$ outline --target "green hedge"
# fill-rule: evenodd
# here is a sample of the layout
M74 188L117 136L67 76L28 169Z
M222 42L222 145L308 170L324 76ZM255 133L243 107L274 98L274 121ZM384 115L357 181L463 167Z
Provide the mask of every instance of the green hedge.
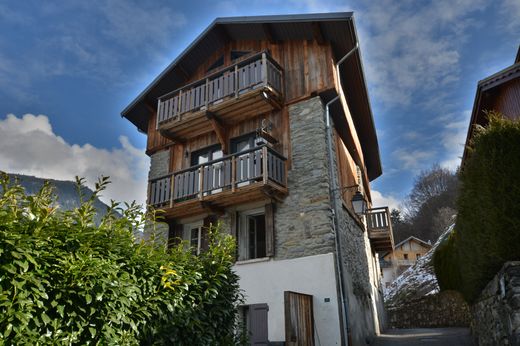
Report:
M142 228L146 218L135 204L120 208L114 202L98 225L94 223L95 211L91 203L108 182L106 178L97 183L96 193L75 210L63 212L56 208L51 187L46 184L36 196L26 196L20 186L8 182L6 175L1 178L0 208L0 344L112 344L116 345L159 344L186 345L221 345L236 344L235 320L241 297L236 274L232 271L234 248L234 240L229 236L222 236L215 230L210 231L210 249L199 256L194 256L181 245L168 251L164 243L152 236L150 241L136 242L133 233Z
M520 260L520 122L504 119L499 114L489 113L489 124L486 129L479 129L470 145L470 154L460 175L461 188L457 204L458 214L454 233L435 253L435 268L441 289L458 289L469 303L477 298L481 291L507 261Z

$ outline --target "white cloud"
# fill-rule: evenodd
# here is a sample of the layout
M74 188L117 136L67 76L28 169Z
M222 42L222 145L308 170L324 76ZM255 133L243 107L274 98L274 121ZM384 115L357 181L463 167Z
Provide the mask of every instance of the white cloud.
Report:
M440 135L442 144L444 148L444 157L440 164L443 167L454 170L459 166L463 152L468 128L469 121L471 114L471 110L466 110L458 114L454 114L443 117L444 119L444 127Z
M395 197L391 195L384 195L380 192L376 190L371 190L372 204L375 207L381 207L388 206L390 210L395 209L400 209L400 207L401 201Z
M520 33L520 1L516 0L504 0L501 5L500 14L502 19L502 23L504 26L510 33L515 34Z
M75 176L86 177L88 186L92 187L100 175L109 176L112 183L107 190L103 192L102 200L107 202L111 199L119 201L130 201L135 200L143 205L146 198L147 173L149 166L149 161L143 150L134 147L125 136L119 138L122 147L108 149L98 148L90 144L81 145L68 143L54 132L47 116L27 114L19 118L10 113L4 120L0 120L0 168L11 173L17 173L61 180L74 180Z
M459 80L460 70L460 56L469 28L478 24L470 17L474 12L484 10L486 4L482 1L464 0L457 1L441 0L432 2L409 2L383 1L371 2L357 12L361 43L366 54L366 67L367 79L371 82L375 97L391 105L409 105L416 94L440 90Z
M399 148L393 152L393 157L400 161L403 169L412 171L417 172L426 166L428 166L430 161L434 156L436 152L429 150L423 150L417 149L413 150L406 148Z

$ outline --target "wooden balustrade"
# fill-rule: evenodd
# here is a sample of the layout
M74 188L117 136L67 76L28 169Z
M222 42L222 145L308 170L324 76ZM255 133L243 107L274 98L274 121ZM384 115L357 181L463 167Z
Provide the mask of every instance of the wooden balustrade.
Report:
M212 74L203 79L197 81L167 94L159 98L157 116L157 128L159 129L162 125L176 120L180 120L183 114L203 110L208 110L212 106L220 103L224 100L231 98L238 98L245 93L263 86L272 88L276 93L281 94L282 88L282 69L267 53L263 52Z
M366 215L366 219L368 234L368 236L375 251L379 252L382 251L389 251L393 250L394 243L391 222L390 215L388 207L383 207L379 208L375 208L367 210Z
M204 199L211 195L215 195L222 192L239 189L257 183L264 185L271 182L286 188L286 158L264 145L245 151L226 156L222 158L182 170L150 181L149 204L158 207L165 206L184 201L195 199Z

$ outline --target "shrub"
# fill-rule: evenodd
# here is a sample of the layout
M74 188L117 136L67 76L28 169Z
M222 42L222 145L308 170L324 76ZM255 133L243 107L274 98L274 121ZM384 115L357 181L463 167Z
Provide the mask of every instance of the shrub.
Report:
M443 250L435 257L444 258L435 264L436 273L442 288L444 284L449 286L454 285L464 296L468 302L472 302L477 298L481 291L507 261L520 260L520 121L507 120L495 113L489 113L489 126L485 129L479 129L470 146L470 153L460 177L462 185L457 203L458 212L455 234ZM453 261L453 265L457 266L458 274L455 269L448 270L448 261Z
M47 183L35 196L27 196L19 185L10 183L5 175L1 179L0 212L0 344L125 344L223 345L235 343L235 319L241 298L237 276L232 270L235 241L229 236L223 236L213 227L209 232L209 251L195 257L180 244L169 251L157 236L147 241L136 242L134 235L153 214L144 215L135 203L122 207L113 201L99 224L94 223L95 211L91 202L108 184L108 178L102 178L96 185L96 191L76 209L62 212L56 206L51 186ZM78 180L78 190L81 194L82 180Z

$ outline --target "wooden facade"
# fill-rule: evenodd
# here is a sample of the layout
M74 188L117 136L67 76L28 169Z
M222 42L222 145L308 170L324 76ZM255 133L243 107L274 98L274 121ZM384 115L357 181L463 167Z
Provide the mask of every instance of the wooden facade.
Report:
M472 114L468 130L464 152L461 165L463 167L468 154L467 148L473 136L475 125L486 126L488 122L486 115L486 111L495 111L510 119L520 119L520 62L517 58L513 65L486 78L478 83Z
M205 208L195 208L189 203L175 203L174 189L175 175L191 168L191 153L213 145L220 145L225 155L229 153L230 140L260 130L262 123L270 123L270 136L275 140L271 148L283 159L285 172L291 168L290 132L288 107L292 104L317 95L324 90L341 88L338 81L334 76L334 60L330 44L319 43L315 41L292 41L274 42L254 40L256 41L233 41L220 50L208 55L207 61L199 66L196 72L185 81L188 86L205 83L209 80L208 76L216 76L230 68L254 61L255 57L268 56L282 72L278 107L265 108L257 107L243 117L231 118L223 111L212 119L205 114L208 109L198 109L182 114L188 118L194 114L200 119L188 126L182 125L181 130L176 130L176 124L182 124L182 119L173 120L168 127L171 131L171 136L164 130L164 126L158 125L157 112L154 108L149 110L147 152L150 156L160 150L170 150L170 176L150 182L149 203L157 207L165 208L170 216L184 216L190 214L178 209L183 207L191 213L200 212ZM336 149L341 187L357 184L361 172L361 189L371 204L370 189L359 140L355 128L348 128L350 141L345 142L336 131ZM239 110L249 104L238 96L227 102L235 104L235 108ZM343 198L348 206L355 190L344 189ZM282 182L274 190L280 198L288 192ZM244 199L235 193L231 203L237 203ZM245 55L233 61L232 56L236 51ZM175 138L176 131L184 135L182 139ZM265 193L256 193L255 198L266 197ZM211 200L219 198L213 196L206 198ZM166 96L177 95L173 92ZM220 204L225 206L229 203L225 202ZM344 96L343 101L348 110ZM174 203L177 209L173 212ZM220 63L218 67L210 68ZM195 193L196 188L190 192Z

